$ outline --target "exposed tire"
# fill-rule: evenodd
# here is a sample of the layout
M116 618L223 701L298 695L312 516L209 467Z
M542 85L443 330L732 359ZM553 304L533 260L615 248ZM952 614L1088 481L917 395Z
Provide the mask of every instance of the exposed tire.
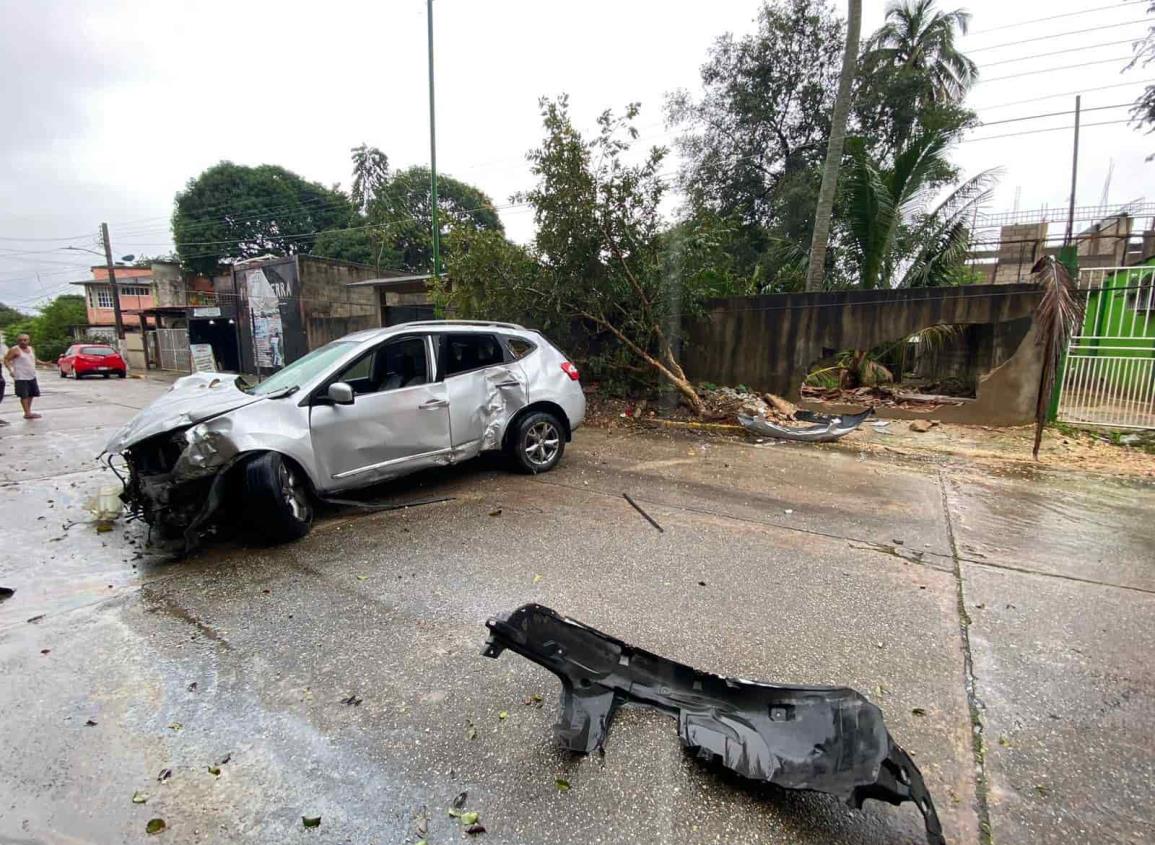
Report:
M108 373L103 373L102 376L104 379L108 379L110 376L110 374Z
M63 368L59 368L59 374L60 378L64 379L67 378L67 375Z
M520 472L532 474L547 472L555 467L564 453L565 443L564 426L556 416L544 411L536 411L528 414L519 420L508 445L508 453L514 469Z
M313 509L306 479L301 470L275 452L267 452L249 461L244 468L244 483L246 503L246 519L256 533L271 543L289 542L309 534L313 518Z
M118 371L116 374L118 378L122 379L126 378L127 373L125 372L127 371Z

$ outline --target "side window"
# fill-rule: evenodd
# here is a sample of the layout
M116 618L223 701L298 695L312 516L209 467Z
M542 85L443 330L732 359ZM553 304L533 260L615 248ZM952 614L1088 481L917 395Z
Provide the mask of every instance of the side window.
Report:
M524 338L512 336L506 338L507 345L511 353L515 359L521 359L537 348L534 344Z
M348 383L353 389L355 395L364 395L424 384L428 379L425 337L406 337L389 341L360 357L339 374L336 380Z
M445 377L464 372L503 363L505 359L500 343L494 335L475 333L466 334L449 334L443 335L442 345L443 373Z

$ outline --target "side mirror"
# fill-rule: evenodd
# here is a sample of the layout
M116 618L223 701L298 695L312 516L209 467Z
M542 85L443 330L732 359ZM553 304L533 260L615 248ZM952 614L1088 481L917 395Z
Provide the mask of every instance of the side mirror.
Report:
M327 393L328 398L336 405L350 405L354 403L354 393L353 389L349 384L342 382L335 382L329 386Z

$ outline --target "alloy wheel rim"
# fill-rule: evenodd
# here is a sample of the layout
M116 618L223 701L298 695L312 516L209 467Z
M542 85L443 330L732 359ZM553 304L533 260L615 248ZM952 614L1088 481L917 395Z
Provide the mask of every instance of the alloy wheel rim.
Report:
M278 473L281 487L282 495L294 518L300 521L306 521L308 508L305 492L296 474L282 462Z
M550 463L558 453L560 446L560 435L555 425L550 422L543 420L533 425L526 434L524 449L528 460L535 466L544 466Z

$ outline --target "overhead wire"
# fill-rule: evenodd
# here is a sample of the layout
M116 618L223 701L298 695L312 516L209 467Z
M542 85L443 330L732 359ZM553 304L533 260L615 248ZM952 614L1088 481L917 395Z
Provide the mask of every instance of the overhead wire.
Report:
M986 68L1011 63L1017 63L1047 57L1052 57L1058 55L1065 55L1076 52L1134 43L1133 39L1123 40L1069 48L1062 50L1041 53L984 63L980 66Z
M977 128L1024 121L1075 114L1076 110L1067 110L1063 111L1047 113L993 121L981 122ZM1084 113L1103 110L1108 110L1122 108L1131 108L1134 103L1123 103L1114 105L1083 108L1079 109L1079 113Z
M1131 57L1125 56L1074 64L1017 73L999 77L979 78L974 84L978 85L991 82L1000 81L1045 73L1049 73L1109 63L1117 63L1129 61Z
M1061 126L1034 130L1026 130L1019 132L990 136L976 137L962 139L957 143L967 143L1036 134L1059 131L1069 131L1074 127L1070 126ZM1104 126L1130 123L1132 121L1124 119L1120 120L1085 123L1080 125L1082 129L1099 126Z
M1108 5L1082 9L1076 11L1058 14L1004 24L984 29L968 31L967 35L972 36L1043 22L1088 14L1096 12L1120 9L1133 5L1149 2L1149 0L1124 0Z
M1017 47L1025 44L1056 39L1073 35L1084 35L1088 33L1138 24L1147 23L1149 19L1143 18L1099 26L1083 28L1066 32L1049 34L982 47L967 49L964 53L970 54L1009 47Z

